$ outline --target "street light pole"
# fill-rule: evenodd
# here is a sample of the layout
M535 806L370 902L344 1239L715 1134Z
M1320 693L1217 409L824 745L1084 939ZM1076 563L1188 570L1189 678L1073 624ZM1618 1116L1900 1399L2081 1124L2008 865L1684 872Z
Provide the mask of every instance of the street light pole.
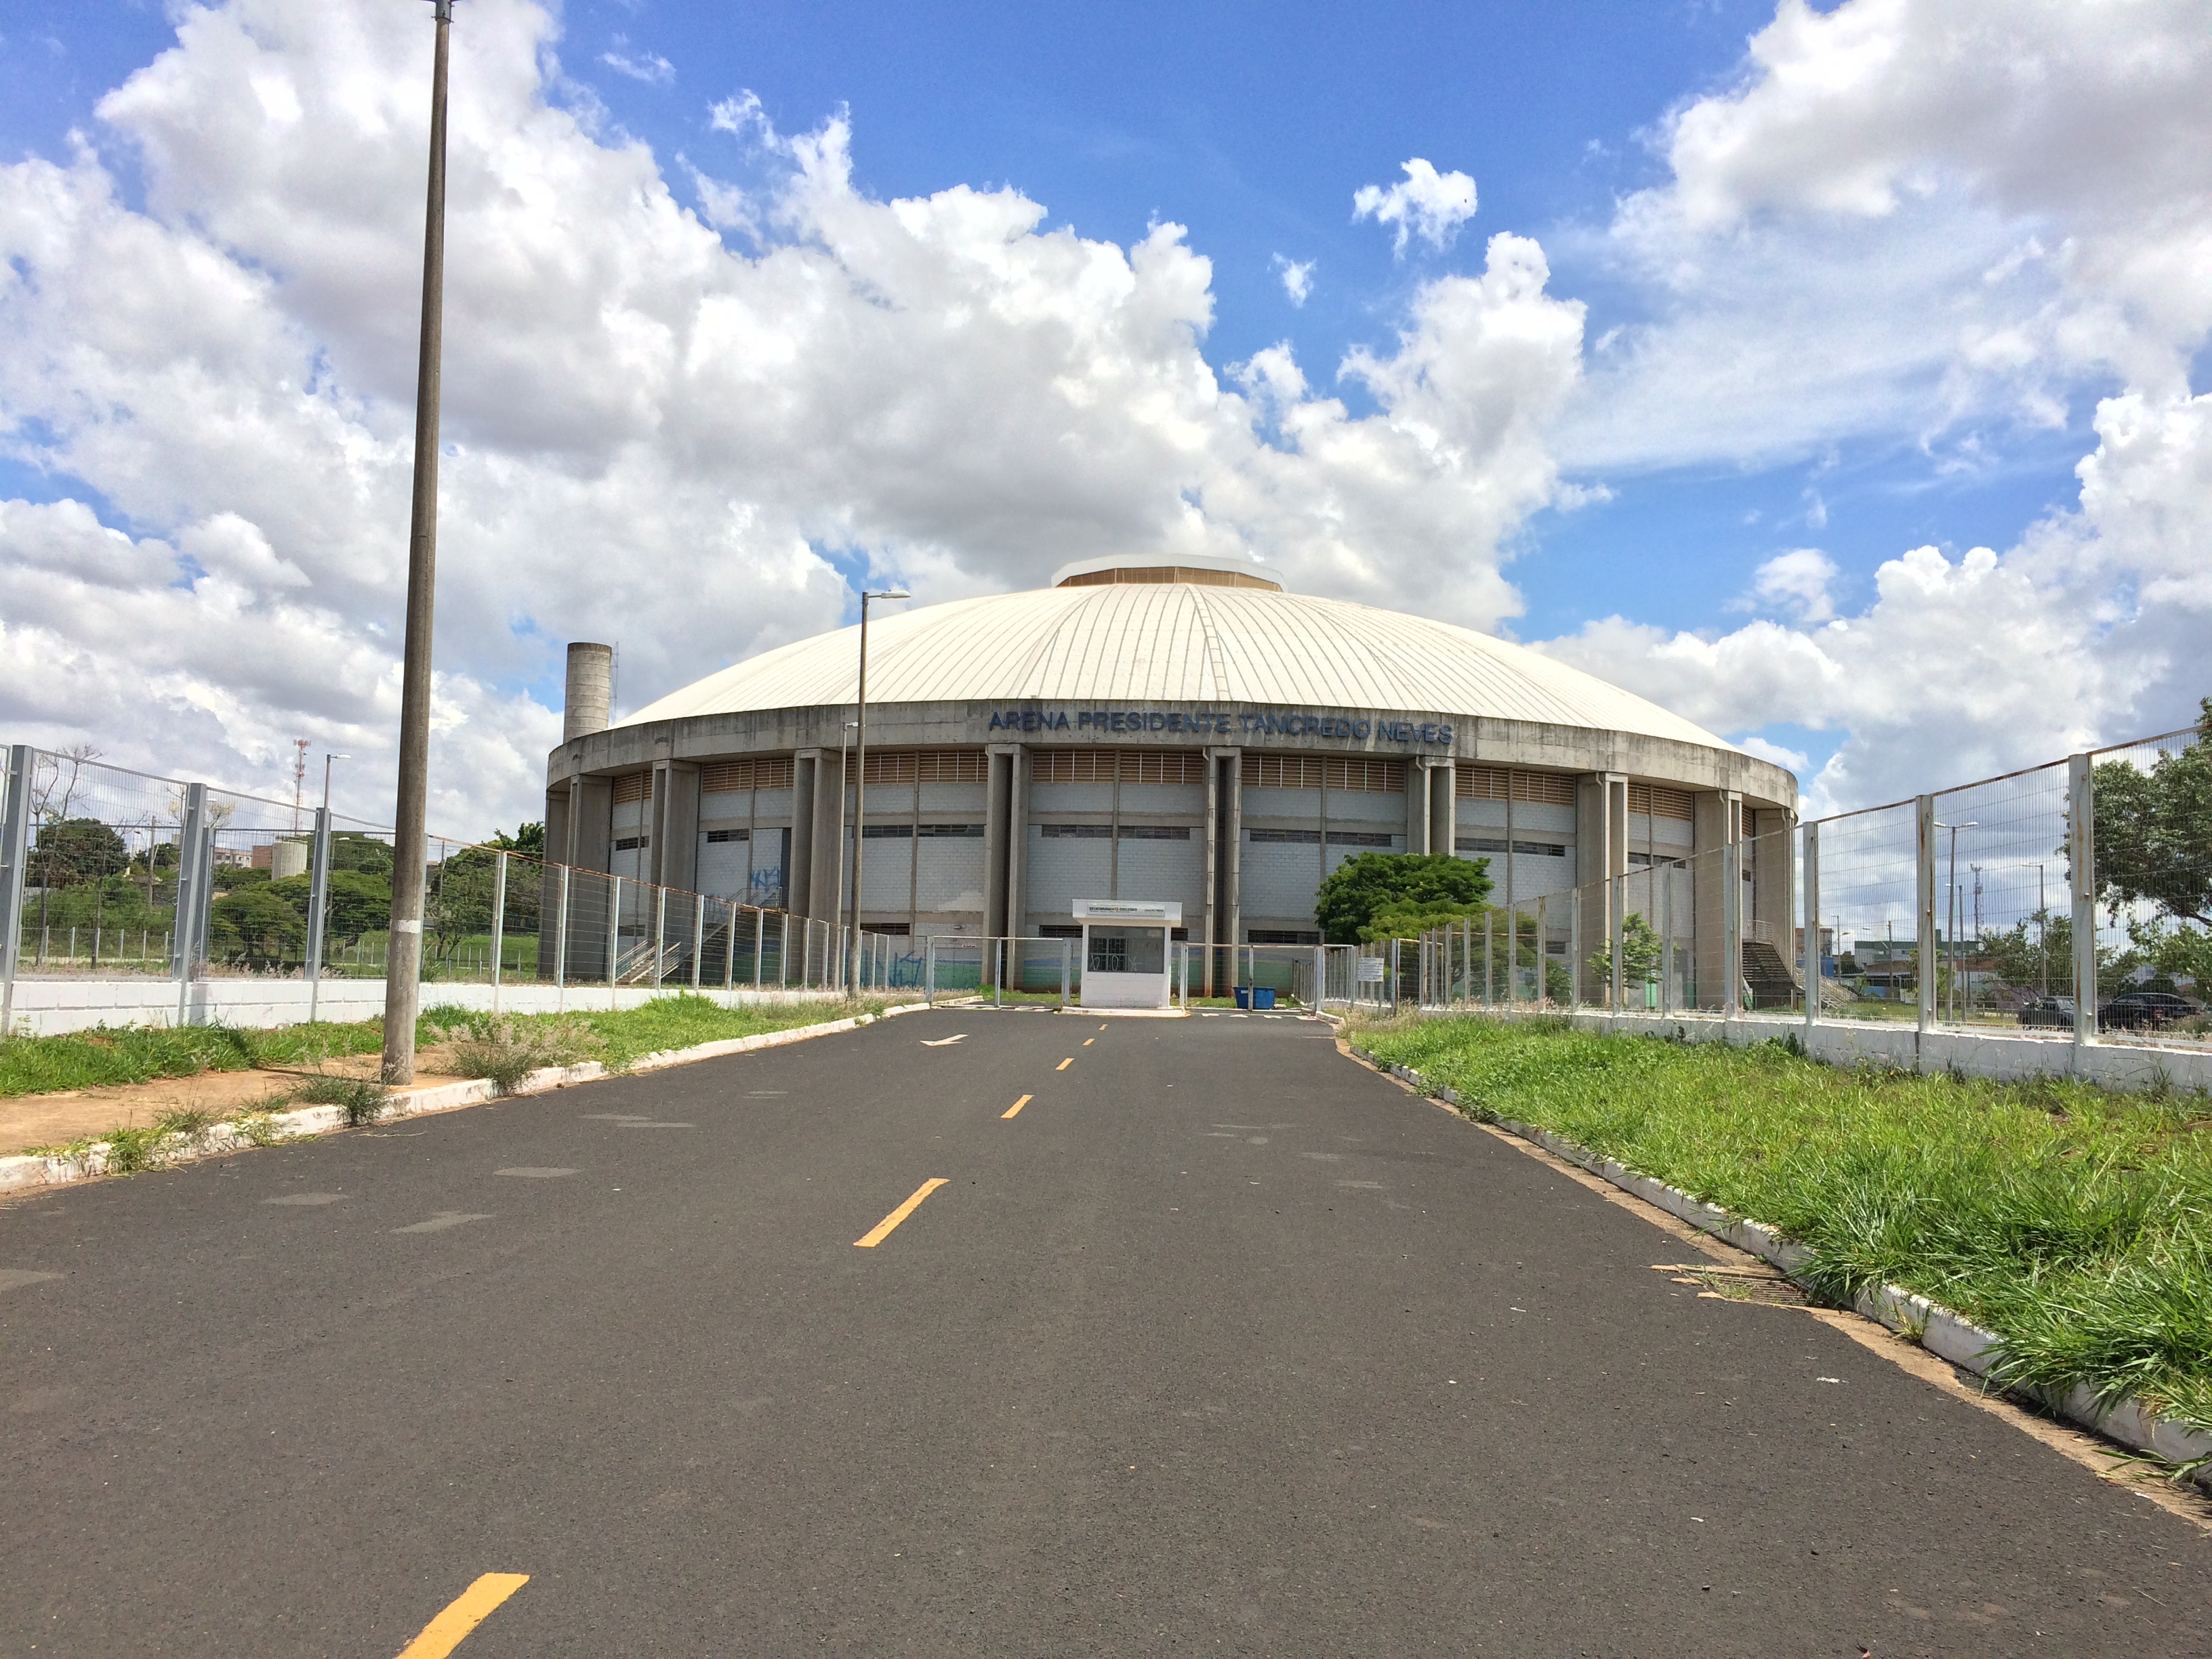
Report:
M333 754L326 751L325 761L325 776L322 803L324 809L327 811L330 805L331 775L331 763L337 759L351 759L351 756L345 754Z
M848 856L854 839L847 812L846 783L851 775L849 762L851 735L857 728L857 721L843 721L841 735L839 785L839 809L837 879L835 899L842 912ZM839 951L840 966L843 964L843 952Z
M1963 823L1935 825L1950 831L1948 863L1949 937L1947 953L1951 965L1950 987L1951 1015L1954 1024L1957 1018L1959 1000L1957 936L1960 911L1960 891L1956 878L1956 836L1960 829L1978 827L1978 821L1968 821Z
M391 914L388 936L381 1078L389 1085L413 1081L425 886L428 744L429 739L441 379L448 64L453 0L434 0L435 38L428 173L413 482Z
M865 833L865 787L868 607L872 599L903 599L911 597L906 590L863 591L861 594L856 725L853 854L854 875L848 944L848 960L845 987L848 997L856 988L860 957L860 928Z

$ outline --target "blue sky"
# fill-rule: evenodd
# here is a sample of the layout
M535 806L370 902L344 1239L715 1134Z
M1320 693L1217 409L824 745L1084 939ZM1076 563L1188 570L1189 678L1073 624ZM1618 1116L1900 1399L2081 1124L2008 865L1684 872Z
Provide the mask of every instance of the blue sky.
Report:
M568 0L550 35L559 67L529 94L580 117L602 162L635 138L678 204L714 216L694 169L772 205L799 171L789 142L847 118L855 204L1010 187L1085 240L1131 251L1164 221L1211 266L1203 360L1225 386L1269 348L1289 346L1313 397L1342 398L1348 420L1407 425L1402 386L1336 371L1350 353L1413 362L1423 304L1484 270L1487 239L1504 231L1541 245L1550 300L1583 306L1577 385L1563 406L1522 389L1565 487L1527 489L1460 554L1448 532L1378 554L1379 576L1346 595L1458 614L1559 652L1729 732L1802 756L1808 781L1839 754L1832 799L1880 788L1861 683L1904 660L1924 680L1881 716L1890 753L1918 699L1970 698L2008 654L2134 653L2144 668L2091 708L2014 732L1998 708L1952 753L1919 744L1890 767L2013 763L2015 750L2161 723L2194 702L2177 662L2202 629L2119 645L2128 604L2179 556L2171 545L2114 556L2113 528L2081 508L2076 468L2106 453L2103 400L2150 396L2193 420L2206 341L2200 312L2067 264L2059 250L2124 242L2130 223L2203 224L2203 169L2188 162L2197 98L2188 6L2136 0L2131 30L2171 29L2179 76L2130 89L2098 64L2124 48L2065 5L1733 3L1095 7L679 3L678 0ZM81 132L124 207L274 282L289 327L330 327L284 301L303 258L281 235L238 229L283 192L238 155L191 154L227 71L209 43L179 48L178 12L145 0L13 0L0 15L0 163L68 162ZM108 529L168 539L240 514L254 488L185 493L90 463L68 405L1 387L13 439L0 453L0 494L40 505L81 502ZM380 76L403 88L428 44L428 8L410 0L226 0L217 9L276 63L312 60L319 22L381 33ZM848 514L834 490L787 515L836 579L889 558L925 590L933 557L959 558L960 509ZM1354 192L1396 183L1414 159L1474 179L1478 211L1431 242L1354 216ZM484 696L556 697L552 645L585 622L550 602L511 611L501 644L467 667ZM386 434L404 406L340 327L315 360L364 400L364 430ZM1913 626L1876 595L1875 572L1923 544L1947 556ZM2034 105L1993 103L1991 63L2039 55L2066 69ZM724 223L729 251L749 260L828 234L811 221L758 239ZM457 29L482 41L518 15L512 0L461 0ZM2009 598L1966 592L1965 555L1994 548ZM712 108L747 92L777 137L718 128ZM2042 145L2083 177L2044 188L2011 162ZM397 161L362 196L364 216L404 197ZM175 581L190 588L225 556L183 551ZM451 416L463 448L498 449L463 407ZM961 568L960 582L1028 580L1005 562ZM276 555L323 581L313 559L267 531ZM1311 266L1303 304L1285 290L1285 261ZM191 188L149 191L149 156ZM2086 552L2075 568L2053 563L2053 531ZM678 677L702 665L673 656L638 673ZM1775 575L1782 555L1814 560L1814 577ZM136 96L103 118L100 100L129 82ZM364 173L405 151L362 151ZM2132 115L2122 138L2100 98Z

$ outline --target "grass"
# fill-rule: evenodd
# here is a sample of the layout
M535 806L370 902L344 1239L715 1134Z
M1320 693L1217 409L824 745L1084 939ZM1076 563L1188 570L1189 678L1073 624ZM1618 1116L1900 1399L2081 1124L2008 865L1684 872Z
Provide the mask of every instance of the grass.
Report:
M274 1066L308 1066L332 1058L375 1051L381 1044L380 1026L371 1023L343 1024L321 1023L260 1030L218 1026L100 1028L60 1036L15 1037L0 1042L0 1098Z
M377 1122L389 1105L389 1091L381 1083L332 1074L309 1078L289 1091L287 1097L292 1103L302 1105L331 1105L340 1108L343 1121L350 1127Z
M2068 1081L2016 1084L1828 1067L1778 1042L1742 1048L1577 1032L1559 1023L1462 1018L1367 1025L1353 1034L1364 1048L1455 1090L1472 1116L1516 1119L1547 1128L1708 1200L1774 1225L1814 1252L1803 1279L1814 1292L1838 1302L1887 1282L1922 1293L1999 1334L2006 1342L1999 1382L2057 1390L2084 1383L2106 1399L2134 1394L2178 1419L2212 1432L2212 1102L2201 1093L2116 1094Z

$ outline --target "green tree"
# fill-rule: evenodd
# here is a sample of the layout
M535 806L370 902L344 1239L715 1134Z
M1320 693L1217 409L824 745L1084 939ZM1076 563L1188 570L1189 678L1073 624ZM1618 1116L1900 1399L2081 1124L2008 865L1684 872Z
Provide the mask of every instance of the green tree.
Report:
M332 871L354 871L384 878L387 884L394 865L391 844L359 831L344 831L332 835L331 859Z
M2099 763L2093 771L2096 884L2100 902L2114 906L2146 901L2155 907L2157 915L2212 929L2212 696L2202 700L2197 740L2179 751L2162 753L2148 771L2123 759Z
M2018 990L2037 990L2047 987L2051 994L2072 995L2074 988L2073 943L2069 915L2039 909L2007 930L1984 933L1979 947L2002 985ZM2114 994L2144 959L2142 949L2100 944L2096 951L2099 992L2103 995ZM1939 963L1939 993L1948 990Z
M434 960L446 961L462 939L489 932L496 880L496 854L482 848L467 848L450 856L430 872L425 906L425 930L432 939Z
M1407 940L1448 924L1455 926L1466 921L1471 915L1480 915L1484 907L1479 903L1473 905L1410 905L1395 906L1378 911L1359 932L1360 942L1370 943L1394 938Z
M214 899L210 910L210 950L226 961L258 971L267 971L302 957L306 931L301 914L269 883L244 886Z
M26 860L26 875L32 884L51 888L62 888L100 879L126 868L129 855L124 841L99 820L74 817L41 824L37 829L35 843Z
M356 869L333 868L329 880L326 932L331 942L352 944L365 933L383 929L389 922L391 899L390 884L383 876ZM311 877L303 874L266 884L264 890L281 896L304 923L310 900Z
M518 853L534 858L544 858L545 827L543 822L522 823L512 836L502 831L495 831L486 844L493 849Z
M1328 941L1346 945L1360 941L1365 930L1382 911L1434 911L1461 915L1481 908L1492 889L1486 860L1468 860L1450 855L1405 854L1370 852L1349 859L1324 879L1318 889L1316 914Z
M1641 913L1631 913L1624 919L1622 929L1623 987L1640 987L1656 980L1662 953L1660 938ZM1589 957L1589 965L1601 984L1610 986L1612 972L1611 940Z

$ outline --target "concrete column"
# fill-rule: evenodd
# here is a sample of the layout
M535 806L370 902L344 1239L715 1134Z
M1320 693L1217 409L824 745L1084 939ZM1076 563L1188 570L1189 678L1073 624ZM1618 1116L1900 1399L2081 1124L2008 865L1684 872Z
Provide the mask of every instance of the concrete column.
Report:
M1935 796L1927 793L1916 799L1916 869L1917 1028L1924 1035L1936 1023L1937 1002L1937 972L1940 952L1937 933L1937 860Z
M2096 1042L2098 1000L2095 924L2095 835L2094 799L2094 762L2088 754L2069 757L2069 830L2068 849L2071 902L2072 979L2075 1008L2074 1036L2077 1048Z
M1240 932L1241 811L1241 748L1207 748L1206 871L1203 995L1216 995L1218 946L1233 946Z
M1013 859L1012 837L1019 746L999 744L989 747L988 759L983 886L983 932L994 939L1009 934L1007 904L1012 890L1011 877L1019 864Z
M1729 963L1724 936L1728 916L1736 908L1727 894L1727 883L1734 878L1727 853L1741 834L1741 795L1734 792L1701 792L1693 798L1691 872L1692 937L1691 956L1696 996L1687 1005L1696 1009L1717 1010L1728 999Z
M611 715L613 648L606 644L579 641L570 643L567 649L563 742L607 728Z
M545 920L539 928L537 972L542 981L550 981L556 978L559 955L557 932L551 921L558 913L562 866L568 862L572 783L565 782L548 789L545 798L545 860L540 866L540 916Z
M1429 802L1429 852L1447 857L1455 853L1455 765L1449 758L1431 763L1427 774L1430 784Z
M810 842L811 880L806 915L833 925L838 921L842 899L838 877L842 852L849 875L850 850L842 845L847 830L848 781L846 773L847 753L825 748L820 750L816 766ZM835 948L825 943L825 954Z
M698 768L685 763L657 762L652 777L648 878L659 885L685 890L696 887L701 775Z
M1590 969L1586 957L1595 953L1601 942L1610 940L1627 866L1628 844L1627 780L1624 775L1606 773L1584 775L1577 781L1576 879L1577 892L1574 914L1580 958L1571 964L1576 1000L1611 1002L1610 980L1601 981Z
M822 750L799 750L794 755L792 835L785 879L785 909L798 915L811 915L815 872L813 854ZM825 878L825 884L834 884L834 865Z
M571 779L567 814L565 862L575 867L604 872L611 868L611 839L612 780L581 776Z
M1745 838L1750 842L1750 882L1748 915L1756 936L1770 943L1785 962L1790 957L1793 945L1796 814L1784 809L1766 808L1746 812Z
M1024 934L1028 928L1026 837L1032 773L1030 752L1025 746L1015 746L1010 757L1008 832L1006 884L1006 933L1018 936Z
M1434 850L1431 842L1430 768L1427 756L1414 757L1407 761L1404 831L1407 853L1425 855Z

